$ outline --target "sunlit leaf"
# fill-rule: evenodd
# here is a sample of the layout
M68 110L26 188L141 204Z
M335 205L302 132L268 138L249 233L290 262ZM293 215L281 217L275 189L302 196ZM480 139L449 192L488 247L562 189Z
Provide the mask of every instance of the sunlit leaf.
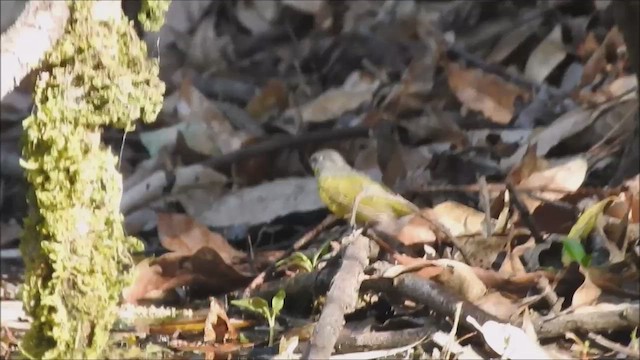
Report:
M287 293L283 290L285 289L280 289L272 299L272 314L274 317L278 315L282 309L284 305L284 301L286 294Z
M612 196L605 199L593 205L584 211L571 229L567 237L571 239L577 239L581 241L585 239L591 232L595 226L598 218L609 204L617 198Z
M298 267L307 272L312 271L314 266L311 260L304 254L300 252L295 252L290 256L277 262L276 265L278 269L288 268L293 266Z
M253 297L253 298L234 300L230 303L233 305L245 310L260 314L268 319L270 314L269 307L267 301L261 298L257 297Z
M590 262L590 256L586 252L580 241L574 238L566 238L563 242L563 246L562 261L565 266L567 266L574 261L583 266L587 267Z

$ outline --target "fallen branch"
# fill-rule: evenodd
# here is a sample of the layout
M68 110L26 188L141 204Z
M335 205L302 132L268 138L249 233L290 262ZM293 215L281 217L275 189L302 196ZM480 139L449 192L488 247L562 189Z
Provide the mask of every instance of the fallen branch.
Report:
M471 330L475 329L472 325L465 320L469 316L473 317L481 324L490 320L498 322L502 321L473 304L463 299L441 285L431 280L425 279L413 274L404 274L392 279L374 279L366 281L363 285L363 291L379 291L393 294L398 297L410 299L429 308L439 315L454 318L456 311L456 304L462 301L461 324Z
M590 307L581 308L579 312L574 312L553 317L554 318L539 320L535 323L535 329L539 338L550 338L564 335L567 331L599 332L609 332L619 330L629 330L638 326L638 320L640 317L640 304L636 301L635 303L614 305L604 310L601 305L597 305Z
M344 239L348 244L346 248L341 267L335 277L326 298L326 302L319 320L315 327L308 347L304 353L303 359L329 358L334 349L336 342L345 322L344 317L345 313L352 312L356 307L360 285L364 277L364 269L368 262L369 239L358 232Z

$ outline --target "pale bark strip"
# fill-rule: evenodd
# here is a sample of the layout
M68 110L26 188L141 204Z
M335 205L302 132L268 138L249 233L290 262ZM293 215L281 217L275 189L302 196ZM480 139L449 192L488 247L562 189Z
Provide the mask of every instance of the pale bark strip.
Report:
M1 35L0 41L1 45L0 62L1 71L0 94L0 99L17 87L22 79L38 64L45 54L63 34L65 26L69 16L69 9L65 1L53 0L32 0L27 3L25 8L14 24Z
M321 315L315 327L307 349L303 355L303 359L328 359L333 351L335 344L344 325L344 315L355 310L357 303L359 287L364 277L364 268L368 264L369 242L368 238L357 232L344 239L348 244L344 254L342 264L335 277L326 298L326 302Z

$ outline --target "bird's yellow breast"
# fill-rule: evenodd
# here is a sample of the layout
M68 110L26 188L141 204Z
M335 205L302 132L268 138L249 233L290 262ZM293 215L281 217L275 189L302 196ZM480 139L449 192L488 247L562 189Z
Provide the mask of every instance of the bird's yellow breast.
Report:
M356 211L356 222L363 223L387 217L399 217L413 213L416 209L414 205L405 199L379 184L366 176L355 171L329 175L319 173L318 180L319 197L332 213L339 217L350 217L356 201L360 193Z

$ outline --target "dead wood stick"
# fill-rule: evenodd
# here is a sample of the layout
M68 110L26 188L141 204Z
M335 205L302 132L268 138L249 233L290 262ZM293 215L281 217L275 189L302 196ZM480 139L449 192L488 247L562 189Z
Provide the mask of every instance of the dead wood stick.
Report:
M429 280L410 274L406 274L394 279L394 285L399 291L403 295L429 307L440 314L445 315L453 319L457 309L456 303L463 302L461 317L462 322L469 327L465 320L467 316L471 316L477 320L480 324L490 320L501 322L500 320L473 304L461 298L441 285Z
M590 195L595 194L610 195L614 195L624 191L624 187L619 186L611 188L583 187L576 190L570 190L537 185L530 186L524 185L513 185L514 189L524 193L541 192L546 192L564 194L581 194ZM479 184L459 185L408 185L403 187L401 192L407 192L426 193L450 191L451 192L466 192L471 193L484 191ZM486 183L486 190L489 192L500 192L507 189L507 185L503 183Z
M520 214L524 223L530 231L536 243L539 244L544 242L544 239L541 234L533 218L528 210L524 204L521 200L519 194L511 183L507 183L507 188L509 191L511 196L511 200L514 206Z
M1 35L1 44L0 63L2 75L0 85L0 98L2 98L16 87L28 73L36 67L45 54L63 34L66 23L69 16L69 9L67 3L63 1L39 0L30 0L26 5L24 10L12 26Z
M534 324L537 335L541 339L561 336L568 331L603 332L603 331L628 330L638 326L638 320L640 317L640 305L637 301L633 303L621 304L613 306L609 309L599 309L598 306L593 306L592 310L585 308L578 312L560 315L547 319L538 320Z
M326 359L330 357L340 333L344 325L344 315L355 310L357 302L360 285L364 277L364 269L368 262L369 242L370 240L359 232L355 232L344 240L348 243L342 260L342 264L335 277L326 298L326 302L318 322L315 327L307 349L304 353L303 359Z
M587 335L589 339L594 341L601 346L619 353L627 356L633 359L639 359L640 355L637 351L631 348L631 346L627 347L610 340L601 335L591 332Z

